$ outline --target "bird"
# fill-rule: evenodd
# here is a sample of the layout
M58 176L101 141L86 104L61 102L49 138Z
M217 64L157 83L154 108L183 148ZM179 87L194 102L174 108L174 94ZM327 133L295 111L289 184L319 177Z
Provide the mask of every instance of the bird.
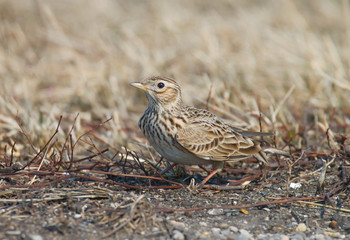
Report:
M213 113L207 110L185 105L182 99L182 92L180 86L177 81L171 78L159 76L154 76L139 82L132 82L130 85L139 89L144 92L148 101L148 106L138 123L140 129L151 145L163 158L174 163L185 165L212 165L213 172L208 175L206 179L202 181L201 187L214 175L223 168L225 161L239 161L253 156L265 165L268 164L266 156L263 150L266 144L263 141L254 139L255 136L271 136L271 133L253 132L243 130L232 126L222 119Z

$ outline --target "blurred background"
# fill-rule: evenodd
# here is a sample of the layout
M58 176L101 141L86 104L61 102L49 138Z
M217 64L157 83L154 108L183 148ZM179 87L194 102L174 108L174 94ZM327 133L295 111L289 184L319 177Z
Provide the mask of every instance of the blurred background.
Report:
M323 135L330 121L334 125L334 129L343 133L349 123L350 71L350 12L349 1L290 1L214 1L208 0L184 1L169 1L153 0L149 1L77 0L73 1L35 0L0 0L0 147L10 146L17 142L15 152L19 155L25 153L28 143L20 132L17 117L31 140L38 148L48 141L57 126L59 117L63 116L58 136L66 136L73 123L75 117L79 113L73 132L74 139L94 126L112 117L99 131L99 137L112 146L127 146L147 144L137 127L137 122L146 107L146 100L142 93L128 85L133 81L139 81L149 76L158 75L176 78L182 87L185 104L206 108L242 127L259 130L259 111L263 130L276 132L278 136L292 136L307 127L316 132L310 132L311 136ZM301 146L305 143L303 139L294 138L295 144Z

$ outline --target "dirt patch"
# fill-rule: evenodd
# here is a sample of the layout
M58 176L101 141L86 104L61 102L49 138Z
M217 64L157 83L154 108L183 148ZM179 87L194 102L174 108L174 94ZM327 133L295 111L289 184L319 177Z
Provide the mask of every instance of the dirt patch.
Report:
M54 238L58 239L115 238L169 238L180 235L188 239L199 238L233 238L239 236L240 231L246 230L254 238L277 236L283 234L291 237L297 233L302 232L309 237L319 234L332 237L350 236L349 180L342 179L342 162L340 158L330 158L326 161L333 161L327 170L323 187L319 188L319 180L322 170L322 164L317 167L316 161L304 162L303 168L294 167L288 181L288 171L282 167L269 169L265 180L258 178L236 185L237 181L256 175L249 173L241 173L248 171L244 167L249 167L250 172L259 170L252 170L256 164L247 162L235 165L235 174L224 171L210 181L202 190L192 185L189 176L183 183L184 178L164 174L165 181L148 172L144 176L133 174L117 176L116 167L110 176L108 172L82 170L78 173L66 173L65 178L59 175L63 172L37 173L37 182L31 186L22 184L33 178L34 172L22 171L2 176L1 196L0 201L2 206L1 221L1 239L33 239L36 235L48 239ZM128 159L127 163L134 167L134 172L149 168L146 164L140 164ZM201 169L194 168L194 180L201 181L205 173L195 173ZM120 186L120 182L135 187ZM345 171L349 171L349 167L345 167ZM287 193L287 183L289 188ZM176 179L179 183L175 184Z

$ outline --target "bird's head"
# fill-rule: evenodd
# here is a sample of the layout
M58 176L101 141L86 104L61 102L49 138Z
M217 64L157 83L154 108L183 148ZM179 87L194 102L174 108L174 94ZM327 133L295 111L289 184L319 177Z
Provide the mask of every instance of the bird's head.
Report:
M151 107L172 108L182 106L181 91L180 87L176 81L170 78L162 77L156 77L152 77L144 80L140 82L135 82L131 83L131 85L144 91L148 100L150 108Z

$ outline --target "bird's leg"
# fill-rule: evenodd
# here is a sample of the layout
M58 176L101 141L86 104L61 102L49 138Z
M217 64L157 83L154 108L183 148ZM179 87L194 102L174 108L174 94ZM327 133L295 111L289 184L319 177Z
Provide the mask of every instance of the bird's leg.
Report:
M261 178L264 180L266 180L267 171L269 171L264 167L268 166L267 156L266 156L264 152L260 151L262 152L258 152L260 153L254 155L254 156L258 161L259 166L261 173Z
M200 165L197 166L209 174L211 171Z
M261 178L263 181L267 179L266 178L265 163L264 165L262 162L257 163L259 164L260 174L261 174Z
M202 188L208 180L209 180L217 173L223 169L224 165L224 161L215 161L217 162L212 162L212 168L214 169L216 169L211 172L210 173L206 170L209 174L208 175L198 186L200 188ZM204 167L199 166L202 168Z
M220 172L220 169L217 169L213 170L199 185L198 184L198 188L202 188L208 180L210 180L219 170Z
M160 172L160 175L162 175L169 171L169 170L178 164L175 163L173 163L171 164Z

